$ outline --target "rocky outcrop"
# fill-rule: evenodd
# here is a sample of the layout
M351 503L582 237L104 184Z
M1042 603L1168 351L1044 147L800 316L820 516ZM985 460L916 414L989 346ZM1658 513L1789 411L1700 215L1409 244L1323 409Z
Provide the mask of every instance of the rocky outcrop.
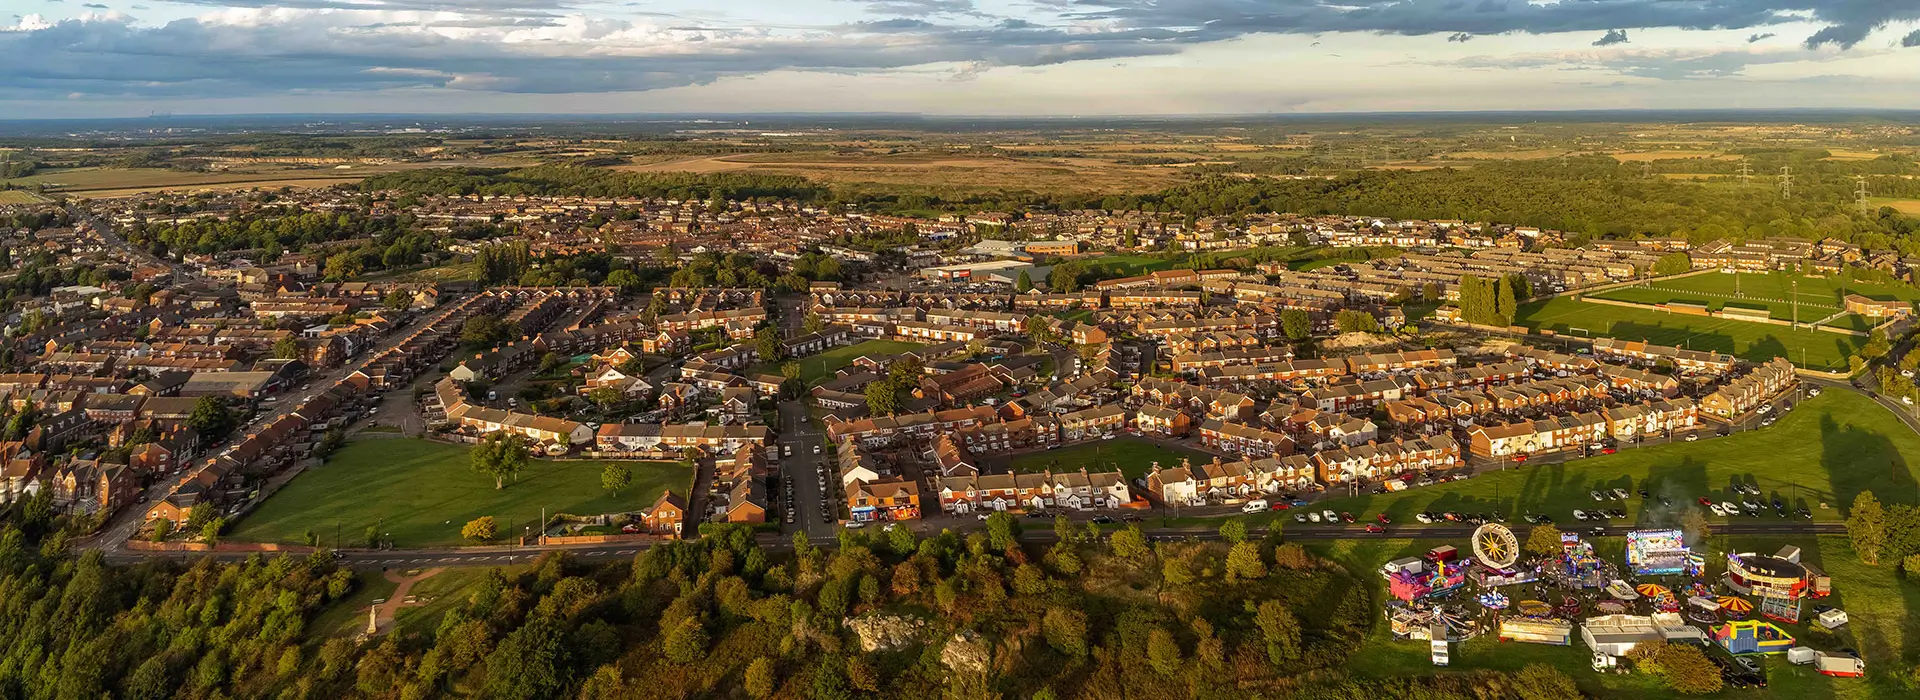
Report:
M857 635L862 648L865 652L899 649L919 641L925 632L925 621L917 618L893 615L875 614L847 620L844 624Z

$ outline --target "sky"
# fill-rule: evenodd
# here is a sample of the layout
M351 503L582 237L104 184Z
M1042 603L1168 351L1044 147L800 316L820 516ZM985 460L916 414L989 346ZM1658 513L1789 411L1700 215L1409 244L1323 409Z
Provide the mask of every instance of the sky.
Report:
M406 113L732 114L762 112L893 112L935 115L1070 116L1489 110L1754 108L1920 108L1920 0L747 0L0 0L0 119L145 116L149 114Z

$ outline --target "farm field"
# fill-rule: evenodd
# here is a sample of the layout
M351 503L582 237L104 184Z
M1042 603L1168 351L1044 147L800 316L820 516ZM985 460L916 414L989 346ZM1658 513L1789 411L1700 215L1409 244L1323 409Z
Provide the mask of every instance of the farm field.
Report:
M851 365L853 361L864 355L883 354L896 354L923 347L923 344L903 341L867 340L856 344L838 347L828 351L799 359L802 371L801 380L809 386L833 377L836 371ZM776 363L764 363L756 367L755 371L768 374L780 374L780 366Z
M1365 520L1384 512L1397 523L1413 523L1416 512L1506 512L1514 523L1526 512L1549 514L1561 523L1573 523L1572 509L1594 506L1590 491L1623 488L1633 495L1626 501L1608 501L1604 507L1626 510L1628 524L1677 525L1677 509L1703 496L1730 501L1729 486L1736 482L1757 486L1769 500L1777 496L1792 509L1806 507L1817 521L1840 521L1839 506L1849 504L1861 490L1872 490L1881 501L1920 504L1920 437L1870 398L1837 388L1806 400L1771 427L1719 437L1622 450L1618 453L1537 466L1521 464L1468 479L1384 494L1330 499L1314 507L1351 512ZM1644 487L1654 499L1665 495L1675 506L1656 504L1649 510L1635 492ZM1284 512L1251 518L1283 521L1286 527L1311 528L1312 524L1295 523ZM1724 522L1729 519L1709 516L1709 521ZM1735 521L1755 520L1741 515Z
M1799 319L1803 322L1815 321L1840 311L1843 297L1851 293L1882 299L1920 300L1920 291L1913 288L1845 281L1836 277L1814 277L1776 272L1763 274L1706 274L1654 282L1645 287L1625 287L1591 295L1595 297L1641 303L1662 303L1670 301L1683 301L1707 304L1709 308L1719 309L1729 304L1751 308L1766 308L1772 318L1787 320L1794 319L1793 299L1799 302ZM1793 287L1798 281L1797 295Z
M1130 192L1157 190L1179 181L1179 168L1122 164L1106 154L1052 158L1032 156L1014 157L986 152L923 153L831 152L750 153L676 159L614 167L619 170L642 172L749 172L765 174L798 175L830 183L854 185L921 186L949 191L968 191L1016 189Z
M257 187L322 187L353 182L377 174L432 167L498 167L530 164L524 161L493 160L489 161L443 161L358 165L345 170L328 167L301 168L266 165L255 168L214 172L200 172L155 168L88 167L48 170L26 177L0 181L19 187L41 185L51 192L84 193L92 197L116 197L169 189L206 189L227 190Z
M31 192L22 190L0 190L0 205L17 204L31 204L43 201L39 196Z
M1814 647L1829 650L1845 647L1859 649L1868 663L1868 679L1837 679L1820 676L1808 667L1789 664L1781 654L1762 657L1769 683L1765 689L1729 690L1719 696L1775 700L1810 698L1861 700L1910 697L1911 693L1878 669L1904 670L1909 640L1920 634L1920 587L1900 579L1891 566L1867 567L1854 556L1844 536L1782 538L1712 536L1704 539L1710 577L1723 573L1725 551L1775 552L1786 543L1801 547L1805 559L1833 575L1835 594L1822 602L1848 611L1853 621L1827 642L1811 642ZM1552 665L1567 674L1591 697L1682 698L1654 677L1646 674L1596 674L1589 667L1589 651L1579 642L1569 647L1500 642L1488 636L1453 645L1449 671L1484 669L1514 671L1534 662ZM1368 587L1377 606L1388 600L1383 579L1376 573L1381 565L1395 558L1418 555L1437 545L1466 546L1465 540L1384 539L1307 542L1308 549L1337 562ZM1425 642L1395 640L1384 621L1375 625L1347 667L1354 675L1371 678L1422 677L1434 673ZM1615 563L1623 559L1624 538L1606 537L1595 540L1596 552ZM1797 639L1806 637L1807 624L1784 625ZM1523 525L1515 533L1524 538L1528 532Z
M1117 468L1129 479L1144 476L1156 461L1164 468L1178 467L1183 458L1198 463L1210 461L1214 456L1197 450L1168 446L1140 439L1122 436L1111 440L1097 440L1072 446L1020 455L1012 460L1012 468L1014 472L1029 473L1050 470L1057 472L1077 471L1083 467L1091 472L1110 471Z
M1910 215L1920 215L1920 199L1870 198L1870 204L1875 207L1891 207L1902 213Z
M1564 296L1520 305L1514 324L1537 330L1550 330L1566 336L1574 328L1585 329L1576 336L1608 337L1726 353L1752 361L1762 361L1785 356L1798 365L1812 369L1845 371L1849 355L1865 344L1866 338L1812 330L1797 330L1786 326L1676 314L1593 303Z
M497 491L490 477L471 471L467 448L415 439L387 438L351 442L321 465L303 473L238 523L228 538L243 541L303 543L309 530L329 545L336 534L346 543L363 540L367 527L378 527L399 549L463 544L459 531L464 523L482 516L495 516L503 532L537 523L544 507L547 513L595 514L636 511L648 507L668 488L684 495L692 487L692 468L679 462L626 462L633 471L633 484L615 497L600 487L600 474L605 462L533 460L518 478Z

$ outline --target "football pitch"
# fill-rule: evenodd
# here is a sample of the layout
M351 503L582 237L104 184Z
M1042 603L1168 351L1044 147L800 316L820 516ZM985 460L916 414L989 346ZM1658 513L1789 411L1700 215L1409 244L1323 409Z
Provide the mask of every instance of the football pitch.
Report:
M1859 294L1878 299L1899 299L1909 301L1920 299L1920 290L1849 281L1836 277L1811 277L1790 273L1775 272L1762 274L1707 274L1650 283L1646 286L1626 287L1593 294L1595 298L1650 304L1681 302L1700 304L1716 310L1731 306L1766 310L1771 318L1795 321L1797 304L1797 320L1803 323L1820 321L1842 311L1842 298L1847 294ZM1824 325L1853 329L1870 328L1871 323L1847 314L1831 320Z
M1731 354L1750 361L1761 362L1782 356L1805 368L1843 372L1848 366L1847 357L1865 343L1866 338L1761 323L1669 313L1586 302L1564 296L1520 306L1514 323L1536 330L1551 330L1559 334L1580 337L1608 337Z

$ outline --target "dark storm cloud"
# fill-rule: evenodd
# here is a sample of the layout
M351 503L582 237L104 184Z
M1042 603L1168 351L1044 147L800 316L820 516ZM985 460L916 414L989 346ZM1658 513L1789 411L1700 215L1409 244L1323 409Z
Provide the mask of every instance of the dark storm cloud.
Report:
M1749 36L1747 40L1748 43L1754 43L1777 36L1775 33L1756 33Z
M1619 44L1624 44L1629 42L1626 32L1622 30L1609 30L1599 39L1591 43L1594 46L1609 46Z
M1459 32L1449 36L1447 40L1454 43L1464 43L1474 39L1473 35L1465 32Z
M1901 46L1909 48L1916 47L1920 47L1920 30L1917 30L1901 38Z

